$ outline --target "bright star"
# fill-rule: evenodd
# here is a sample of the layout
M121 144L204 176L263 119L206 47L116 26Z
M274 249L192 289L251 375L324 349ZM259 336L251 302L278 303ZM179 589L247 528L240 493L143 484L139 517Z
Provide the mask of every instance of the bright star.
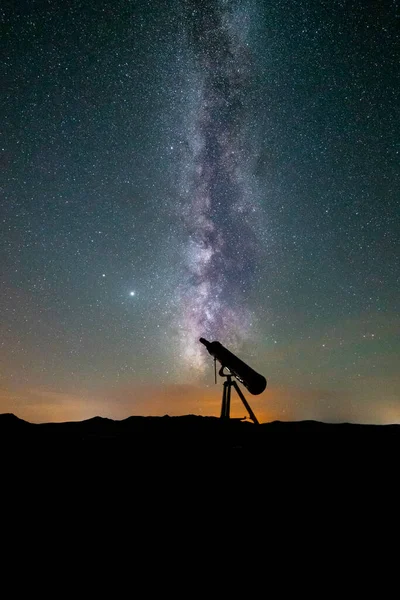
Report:
M131 291L130 294L130 296L135 296L135 292L133 291Z

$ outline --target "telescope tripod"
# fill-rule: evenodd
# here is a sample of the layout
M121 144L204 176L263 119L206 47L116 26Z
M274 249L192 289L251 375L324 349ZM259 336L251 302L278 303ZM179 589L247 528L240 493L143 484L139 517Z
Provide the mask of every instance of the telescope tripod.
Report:
M223 386L223 390L221 412L220 419L230 419L231 390L233 386L242 401L249 414L250 419L256 424L260 424L257 419L251 408L243 394L236 381L232 379L233 375L230 373L224 373L224 366L222 366L219 371L219 375L222 377L226 377L226 381L224 381Z

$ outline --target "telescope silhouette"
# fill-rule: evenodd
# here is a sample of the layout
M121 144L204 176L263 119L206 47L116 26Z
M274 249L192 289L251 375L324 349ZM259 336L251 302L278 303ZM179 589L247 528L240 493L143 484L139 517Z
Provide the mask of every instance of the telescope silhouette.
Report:
M198 339L207 349L210 355L220 362L223 368L227 368L235 378L237 378L247 389L251 394L256 395L260 394L265 390L267 383L265 377L255 371L249 366L231 352L224 347L220 342L216 341L210 342L203 338Z

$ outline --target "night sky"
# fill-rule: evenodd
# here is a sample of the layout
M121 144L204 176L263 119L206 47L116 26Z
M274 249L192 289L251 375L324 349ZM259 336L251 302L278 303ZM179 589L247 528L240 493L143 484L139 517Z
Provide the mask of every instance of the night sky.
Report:
M223 380L214 385L213 360L198 339L217 340L267 378L269 387L259 396L245 395L260 421L313 419L327 422L400 423L400 265L400 7L396 1L298 0L180 0L168 1L21 0L2 4L1 186L0 413L11 412L31 422L81 420L98 415L118 419L133 415L219 415ZM232 416L245 416L245 407L233 399Z

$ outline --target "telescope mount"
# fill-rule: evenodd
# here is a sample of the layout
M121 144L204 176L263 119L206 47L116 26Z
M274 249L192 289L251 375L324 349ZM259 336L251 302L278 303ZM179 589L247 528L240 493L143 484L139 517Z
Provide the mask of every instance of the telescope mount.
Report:
M221 412L220 418L225 420L230 418L231 392L232 386L236 391L249 414L249 418L256 424L260 424L242 392L235 379L231 379L234 377L231 372L225 373L224 369L230 370L226 367L222 365L219 371L219 375L226 378L223 384L223 390ZM216 373L216 362L214 358L215 368Z

